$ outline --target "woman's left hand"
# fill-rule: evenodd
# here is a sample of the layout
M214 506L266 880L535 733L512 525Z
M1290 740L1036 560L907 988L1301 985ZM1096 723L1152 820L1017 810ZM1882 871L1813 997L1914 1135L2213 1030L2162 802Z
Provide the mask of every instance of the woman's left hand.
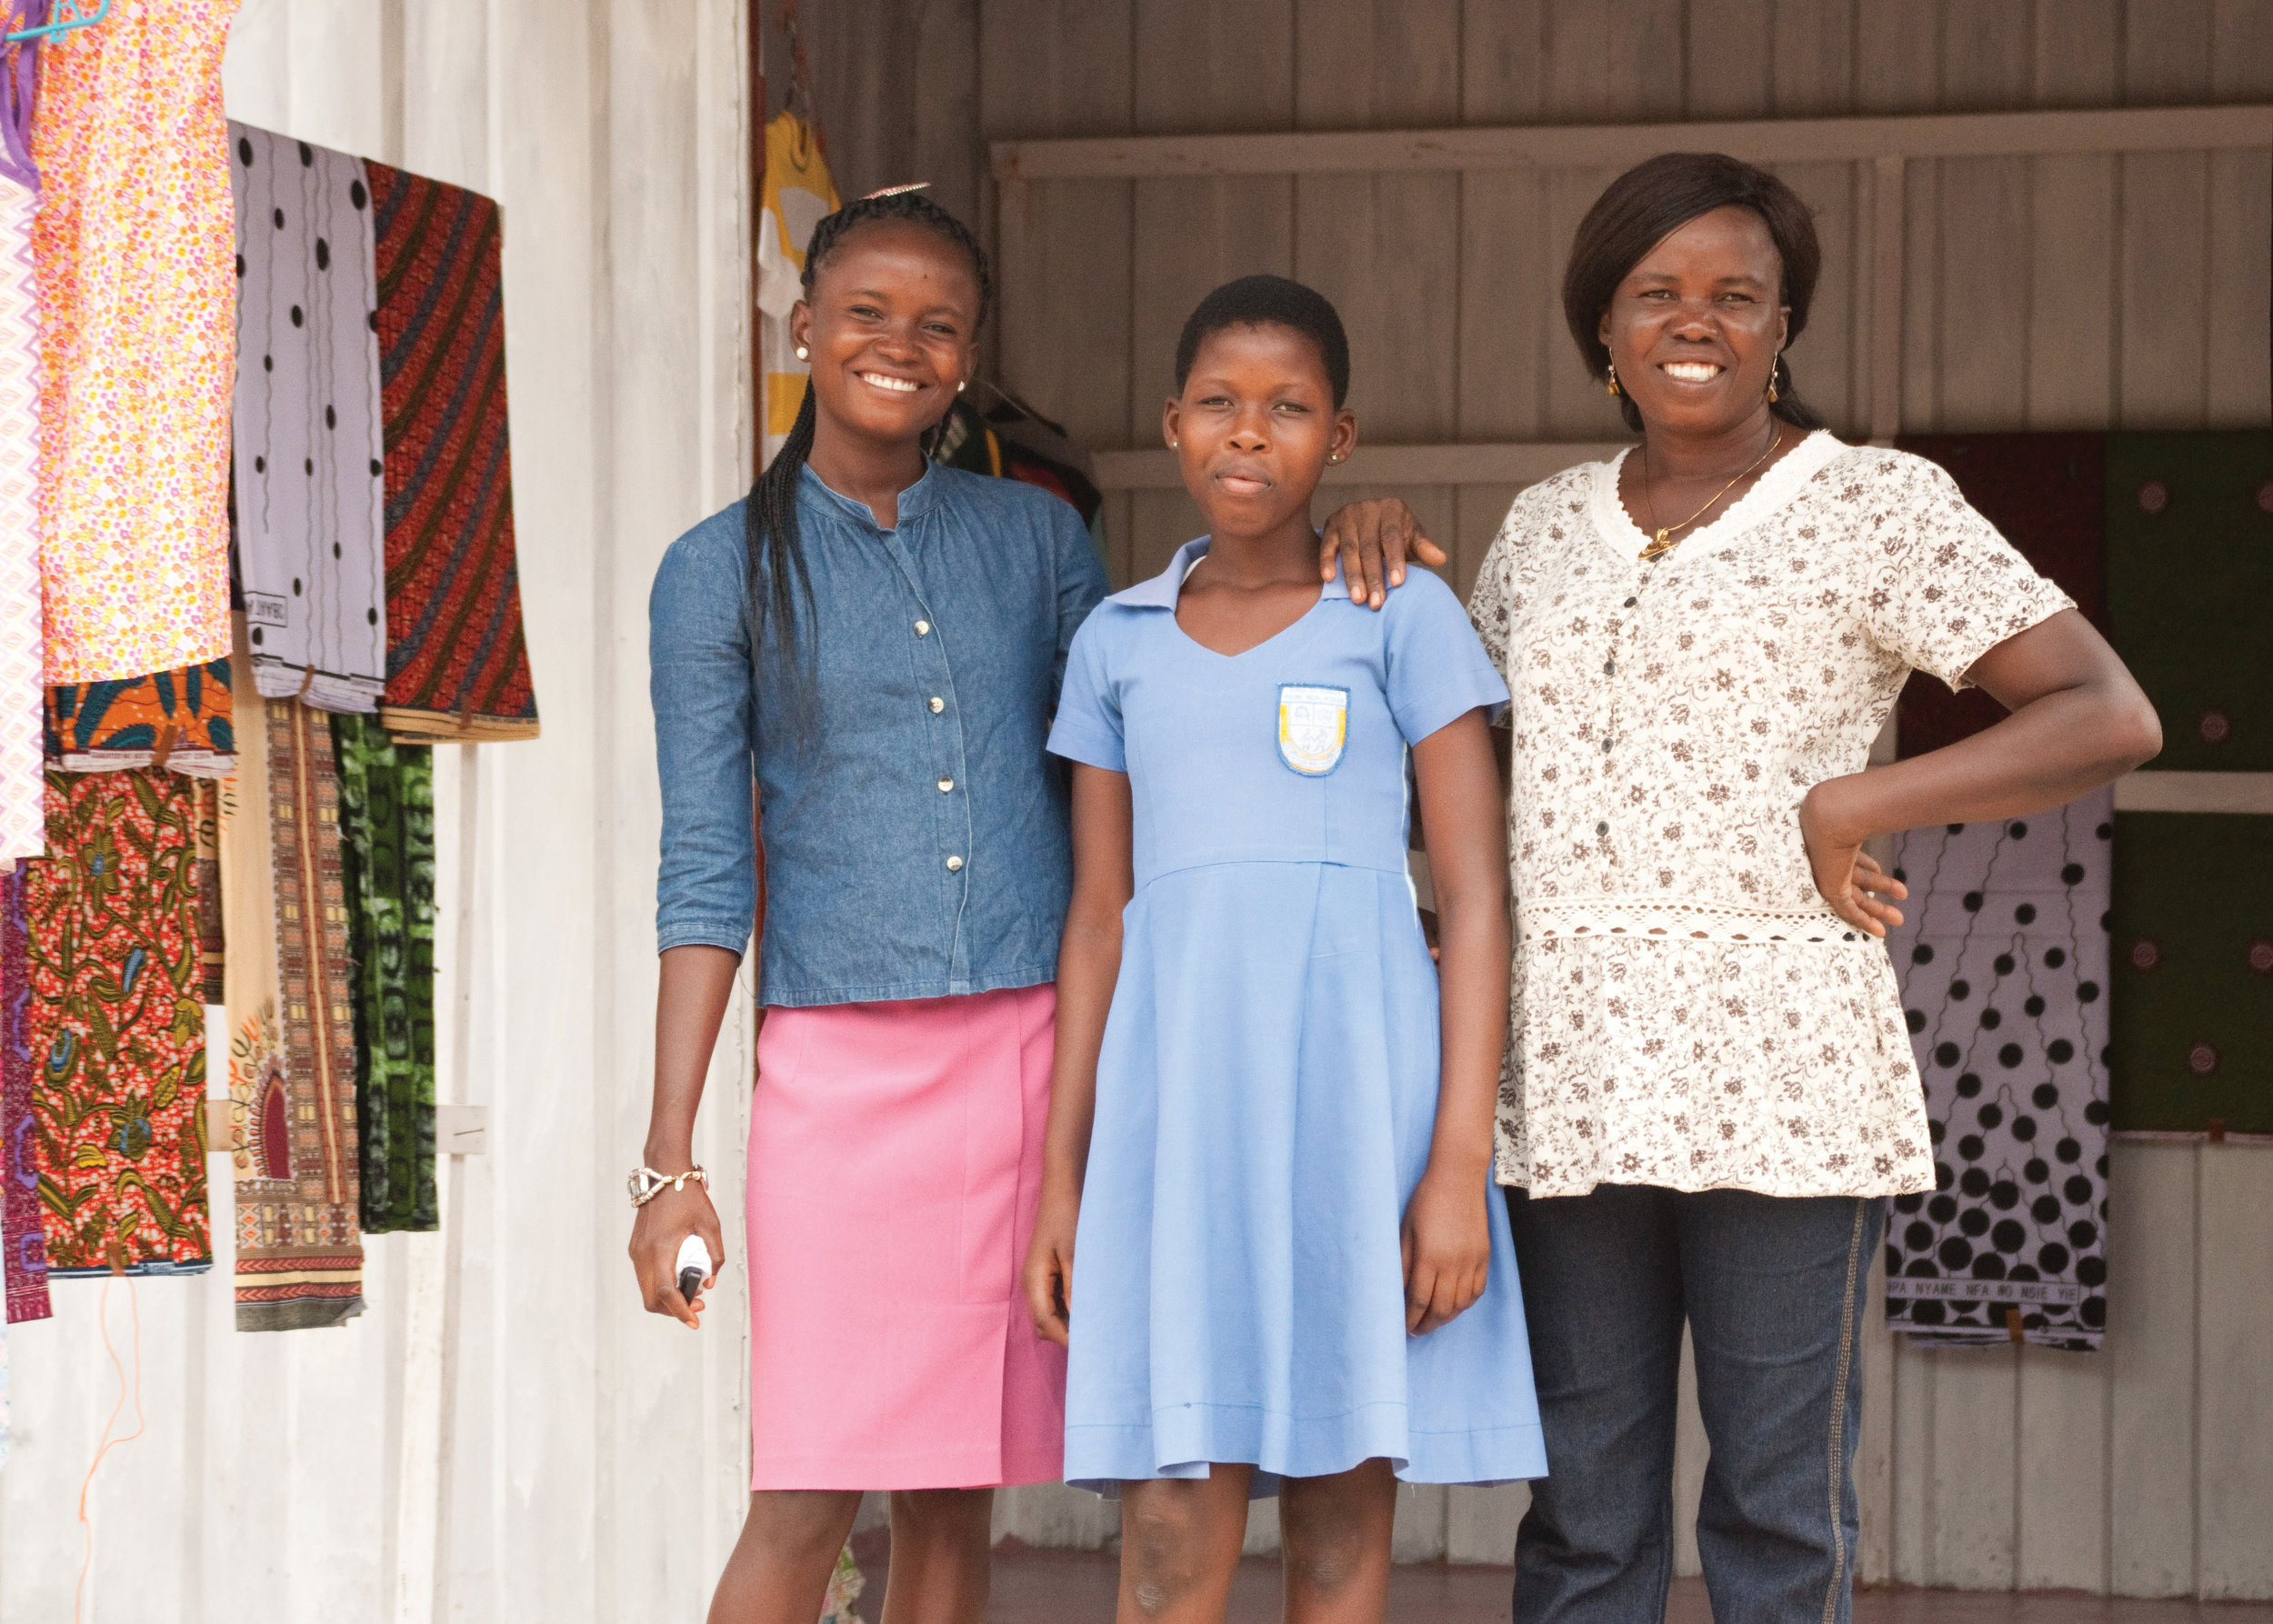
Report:
M1797 819L1817 889L1837 915L1857 929L1880 939L1905 921L1903 914L1884 897L1907 898L1907 886L1886 871L1861 846L1867 834L1840 825L1835 807L1840 779L1819 782L1802 800Z
M1385 603L1387 590L1403 584L1407 557L1434 568L1447 565L1449 556L1426 536L1417 519L1403 501L1391 497L1348 504L1336 510L1327 520L1321 539L1320 564L1323 579L1334 579L1337 559L1353 601L1378 610Z
M1422 1335L1451 1321L1481 1298L1487 1284L1490 1252L1487 1203L1493 1190L1486 1173L1451 1178L1433 1168L1423 1175L1405 1212L1400 1237L1406 1286L1408 1335Z

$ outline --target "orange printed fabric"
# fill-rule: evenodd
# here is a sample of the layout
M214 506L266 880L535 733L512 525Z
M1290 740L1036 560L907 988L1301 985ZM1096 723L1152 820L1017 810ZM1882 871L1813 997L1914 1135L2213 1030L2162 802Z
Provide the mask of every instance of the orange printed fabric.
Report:
M223 658L229 653L226 511L235 354L233 212L219 68L236 0L140 0L115 5L102 25L51 37L42 47L43 83L32 147L45 184L33 236L42 311L40 536L47 682L81 683L123 679Z
M166 772L129 771L100 775L46 775L48 857L25 863L35 1155L51 1273L191 1272L211 1265L202 1104L205 1085L202 957L197 914L196 797L190 780Z
M130 680L49 686L45 691L45 755L48 767L74 772L104 772L152 766L209 779L225 778L235 770L236 749L229 660L221 659Z

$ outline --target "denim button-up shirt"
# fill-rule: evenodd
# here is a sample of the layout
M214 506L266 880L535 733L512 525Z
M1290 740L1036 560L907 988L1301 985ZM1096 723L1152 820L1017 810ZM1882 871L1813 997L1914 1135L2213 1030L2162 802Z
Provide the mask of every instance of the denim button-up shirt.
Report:
M1052 980L1071 879L1066 793L1044 745L1073 636L1107 586L1087 530L1069 505L1031 486L934 466L900 496L895 530L803 469L797 514L814 611L798 615L798 652L816 685L806 723L792 703L769 701L750 644L743 510L739 502L686 532L666 554L650 600L651 685L664 810L658 900L658 948L704 943L742 952L753 929L756 897L751 790L754 763L767 857L768 906L760 958L760 997L768 1005L804 1006L962 995Z

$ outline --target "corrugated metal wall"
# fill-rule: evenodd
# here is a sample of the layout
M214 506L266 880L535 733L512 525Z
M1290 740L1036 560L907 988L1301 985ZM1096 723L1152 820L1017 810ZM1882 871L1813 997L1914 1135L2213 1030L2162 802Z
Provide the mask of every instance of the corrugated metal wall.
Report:
M124 1358L139 1312L144 1433L112 1454L89 1496L95 1553L84 1618L119 1620L610 1620L697 1615L739 1521L743 1493L741 1303L729 1280L699 1337L638 1314L630 1294L619 1180L644 1132L653 978L650 887L657 819L646 699L643 601L663 546L740 487L746 448L740 0L246 0L227 63L232 115L483 189L503 200L524 590L546 736L536 743L440 752L444 1095L492 1108L488 1154L446 1164L445 1230L373 1246L367 1316L340 1329L255 1338L231 1330L225 1276L112 1287L108 1325ZM807 42L843 189L928 176L954 207L986 216L982 139L1092 133L1627 119L2246 99L2273 95L2273 0L805 0ZM1866 1572L1926 1583L2273 1595L2273 1150L2154 1144L2116 1151L2109 1353L1920 1353L1871 1342ZM1358 334L1358 411L1376 440L1597 439L1616 426L1567 356L1551 292L1569 228L1605 176L1553 172L1465 176L1048 183L1042 264L1005 267L1004 374L1099 449L1152 444L1170 342L1188 302L1220 276L1274 266L1327 286ZM1911 165L1904 396L1908 427L2186 426L2267 422L2268 175L2262 153L1948 161ZM15 1454L0 1475L0 1616L65 1619L82 1559L75 1499L119 1390L96 1321L99 1285L59 1284L57 1319L15 1330ZM1857 302L1871 222L1868 176L1844 165L1793 172L1820 206L1833 258L1815 325L1797 355L1804 386L1851 426L1867 406L1868 346ZM1399 1554L1505 1560L1522 1491L1407 1491ZM723 1043L700 1140L735 1233L744 1048ZM999 1525L1035 1541L1096 1544L1112 1527L1098 1501L1040 1489L1005 1497ZM1157 561L1189 525L1174 493L1120 492L1109 517L1122 575ZM1405 491L1472 572L1510 486ZM1692 1499L1703 1450L1692 1411L1679 1465Z

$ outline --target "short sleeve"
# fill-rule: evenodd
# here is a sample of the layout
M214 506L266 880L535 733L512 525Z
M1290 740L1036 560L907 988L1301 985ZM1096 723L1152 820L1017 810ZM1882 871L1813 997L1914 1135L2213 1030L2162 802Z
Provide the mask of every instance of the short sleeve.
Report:
M1109 587L1107 576L1095 542L1076 510L1065 501L1053 497L1049 505L1058 631L1054 682L1063 682L1073 641Z
M1431 572L1409 571L1406 584L1390 594L1383 610L1387 645L1387 699L1400 732L1408 743L1417 743L1472 709L1486 707L1496 713L1508 702L1508 689L1451 588Z
M1883 455L1868 503L1861 617L1873 638L1917 669L1928 671L1955 691L1969 686L1964 673L1990 648L2075 605L2066 593L2043 576L1968 502L1946 471L1925 458L1898 452Z
M1506 671L1512 612L1511 597L1514 548L1511 539L1515 526L1515 515L1512 509L1488 549L1470 593L1467 614L1472 627L1494 668Z
M1046 746L1049 752L1067 759L1111 771L1126 772L1122 714L1108 667L1109 615L1100 613L1091 615L1073 638L1055 720Z

